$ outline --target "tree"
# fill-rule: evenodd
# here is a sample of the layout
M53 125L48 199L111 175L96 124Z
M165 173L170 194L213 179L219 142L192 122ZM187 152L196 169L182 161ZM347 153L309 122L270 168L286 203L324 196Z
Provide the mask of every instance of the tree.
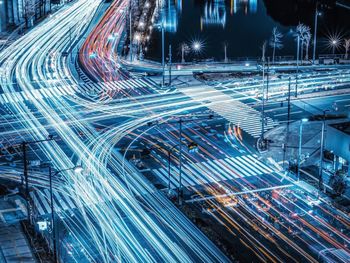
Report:
M305 43L308 39L309 42L307 48L308 48L310 43L311 37L311 31L310 27L300 23L297 27L296 29L295 36L297 40L298 42L299 40L298 46L300 43L300 55L301 61L303 58L303 47L306 46Z
M266 51L267 43L266 39L263 43L262 48L261 46L262 54L262 58L261 58L263 62L265 61L266 57Z
M183 43L180 44L180 46L179 50L181 54L181 63L184 63L185 61L185 55L189 53L190 52L190 48L189 45L183 42Z
M344 59L348 60L346 59L348 59L348 55L350 47L350 37L349 39L345 39L344 41L344 45L343 45L345 49L345 54Z
M276 49L282 49L283 47L282 41L281 40L283 36L283 34L282 33L278 31L277 27L274 27L272 31L272 35L270 41L270 45L273 49L272 63L274 63L275 57L275 53Z
M303 40L305 48L305 60L308 60L309 58L309 48L311 39L311 35L310 30L308 31L306 31L304 35Z

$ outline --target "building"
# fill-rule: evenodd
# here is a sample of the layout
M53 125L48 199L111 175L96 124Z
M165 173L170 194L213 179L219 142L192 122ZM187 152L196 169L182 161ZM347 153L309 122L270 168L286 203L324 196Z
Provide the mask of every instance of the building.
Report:
M334 154L334 171L342 168L347 170L349 175L350 171L348 168L350 161L350 121L346 121L344 122L339 122L330 124L327 126L327 130L325 142L325 150L326 150Z
M0 0L0 32L17 28L27 28L32 26L34 22L47 14L51 9L51 4L55 4L55 1L45 0Z

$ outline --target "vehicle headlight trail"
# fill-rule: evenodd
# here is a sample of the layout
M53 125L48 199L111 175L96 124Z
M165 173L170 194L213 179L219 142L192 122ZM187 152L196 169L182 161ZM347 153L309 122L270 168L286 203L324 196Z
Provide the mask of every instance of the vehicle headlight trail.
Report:
M72 104L82 102L78 99L69 101L63 98L50 98L46 99L35 96L34 89L44 90L50 87L55 87L55 83L48 81L52 75L67 85L75 82L63 64L68 62L59 53L69 48L70 42L66 36L73 26L81 21L81 26L75 28L76 34L72 37L77 38L83 31L89 20L98 7L100 1L86 0L81 0L67 6L58 13L38 26L22 38L11 47L0 54L1 61L6 61L7 67L12 69L1 80L3 91L8 94L12 93L17 96L13 85L8 84L15 79L20 89L29 92L32 103L20 102L12 104L11 110L16 113L24 128L30 130L33 139L41 139L49 134L42 122L37 120L30 109L34 109L44 117L45 122L55 125L55 131L62 140L60 144L53 142L43 144L40 148L52 162L55 167L60 168L72 167L74 163L68 155L68 148L86 168L86 172L78 175L71 172L66 172L62 174L68 184L62 187L73 197L79 205L77 220L81 221L81 227L76 227L70 220L64 221L66 226L79 242L83 245L89 256L93 257L91 246L97 250L100 257L94 260L105 262L119 261L136 262L152 262L160 260L166 262L188 262L192 261L213 262L223 262L228 261L218 249L161 194L156 192L143 178L134 178L132 188L137 190L141 199L148 201L150 210L146 210L134 193L129 191L124 182L118 178L120 174L119 166L122 162L122 156L115 155L110 165L116 168L114 172L110 172L96 154L103 149L93 152L77 135L75 130L83 131L88 137L88 142L99 142L98 135L88 123L76 120L80 114L70 110ZM55 75L47 72L52 61L46 58L53 49L56 53L54 66ZM129 166L126 172L132 177L136 177L136 172ZM83 236L90 237L90 244L79 239ZM70 126L60 117L64 115L66 121L74 121L74 125ZM97 200L101 200L101 205L88 205ZM152 216L152 211L159 211L156 217ZM61 147L62 143L67 147L64 151ZM35 85L32 80L40 80ZM146 248L140 241L147 243ZM151 255L147 248L152 248Z

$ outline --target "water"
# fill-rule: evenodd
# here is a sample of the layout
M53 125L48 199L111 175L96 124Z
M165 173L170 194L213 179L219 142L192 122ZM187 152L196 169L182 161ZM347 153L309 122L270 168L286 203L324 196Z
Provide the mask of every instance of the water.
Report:
M296 52L296 41L293 32L300 21L310 27L313 36L314 15L315 5L309 1L295 3L293 0L184 0L165 0L158 20L164 19L166 28L165 39L166 54L168 54L168 45L172 45L173 61L181 61L181 44L186 43L192 51L185 55L185 60L190 61L194 59L205 59L224 60L224 46L227 45L227 57L234 59L246 57L261 57L261 47L264 41L270 41L272 29L276 26L283 35L282 42L284 48L276 49L276 56L294 56ZM319 32L317 53L328 54L332 53L332 49L328 44L327 35L337 35L350 38L350 11L332 4L322 7L318 30ZM145 51L145 58L161 61L161 32L153 29L149 43ZM193 52L193 46L196 41L202 43L200 52ZM267 56L272 56L272 48L268 45ZM312 40L309 49L309 57L312 57ZM335 52L344 52L341 44Z

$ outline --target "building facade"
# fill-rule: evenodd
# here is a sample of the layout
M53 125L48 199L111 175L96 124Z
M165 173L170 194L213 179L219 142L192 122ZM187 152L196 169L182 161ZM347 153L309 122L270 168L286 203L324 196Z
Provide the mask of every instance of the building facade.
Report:
M1 32L12 29L20 27L21 28L27 28L32 26L34 22L42 17L50 11L52 2L49 0L0 0L0 28Z

